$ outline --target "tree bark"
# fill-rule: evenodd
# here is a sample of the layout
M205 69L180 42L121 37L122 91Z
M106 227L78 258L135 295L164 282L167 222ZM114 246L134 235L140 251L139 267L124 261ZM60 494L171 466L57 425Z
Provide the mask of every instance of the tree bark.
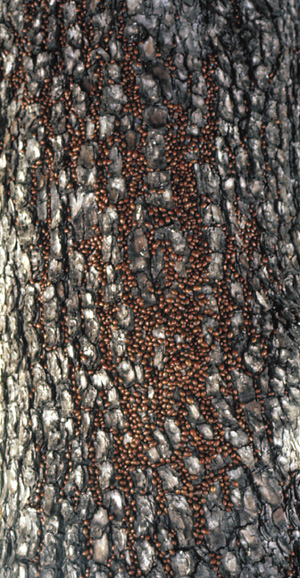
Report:
M0 135L0 365L1 373L0 406L0 578L118 578L139 577L156 578L299 577L300 525L299 505L300 483L300 356L299 83L299 3L295 0L204 0L48 1L10 0L1 4Z

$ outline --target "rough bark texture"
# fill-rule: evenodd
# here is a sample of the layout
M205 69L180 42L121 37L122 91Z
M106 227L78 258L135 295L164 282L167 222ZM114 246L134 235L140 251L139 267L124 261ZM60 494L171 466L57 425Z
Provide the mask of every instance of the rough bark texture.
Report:
M0 4L1 73L0 292L0 431L1 463L0 578L121 578L136 577L159 578L273 578L299 576L298 555L300 548L300 362L299 77L299 2L295 0L187 0L33 1L11 0Z

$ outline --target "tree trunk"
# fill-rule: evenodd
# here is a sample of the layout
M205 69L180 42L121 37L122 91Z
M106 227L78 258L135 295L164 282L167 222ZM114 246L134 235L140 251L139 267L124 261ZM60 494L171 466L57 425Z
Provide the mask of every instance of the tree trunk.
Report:
M1 377L0 578L188 578L278 578L299 576L300 526L300 353L300 245L299 40L300 4L295 0L190 0L30 1L10 0L0 5L1 70L0 293L0 359Z

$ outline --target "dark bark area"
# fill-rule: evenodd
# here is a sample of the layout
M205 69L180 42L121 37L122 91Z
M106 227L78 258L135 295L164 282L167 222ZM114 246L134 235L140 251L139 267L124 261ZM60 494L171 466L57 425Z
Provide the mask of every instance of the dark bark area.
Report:
M190 578L273 578L299 576L300 546L300 364L299 77L299 3L295 0L172 1L160 0L95 1L13 0L0 4L0 450L0 577L11 578Z

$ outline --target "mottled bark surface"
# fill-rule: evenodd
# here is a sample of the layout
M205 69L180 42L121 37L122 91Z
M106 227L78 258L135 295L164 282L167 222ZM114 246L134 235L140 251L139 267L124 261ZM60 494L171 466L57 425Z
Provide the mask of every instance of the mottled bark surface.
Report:
M0 4L1 71L0 76L0 360L1 378L0 401L0 578L190 578L273 578L299 576L298 555L300 548L300 385L299 54L299 2L295 0L187 0L33 1L11 0Z

